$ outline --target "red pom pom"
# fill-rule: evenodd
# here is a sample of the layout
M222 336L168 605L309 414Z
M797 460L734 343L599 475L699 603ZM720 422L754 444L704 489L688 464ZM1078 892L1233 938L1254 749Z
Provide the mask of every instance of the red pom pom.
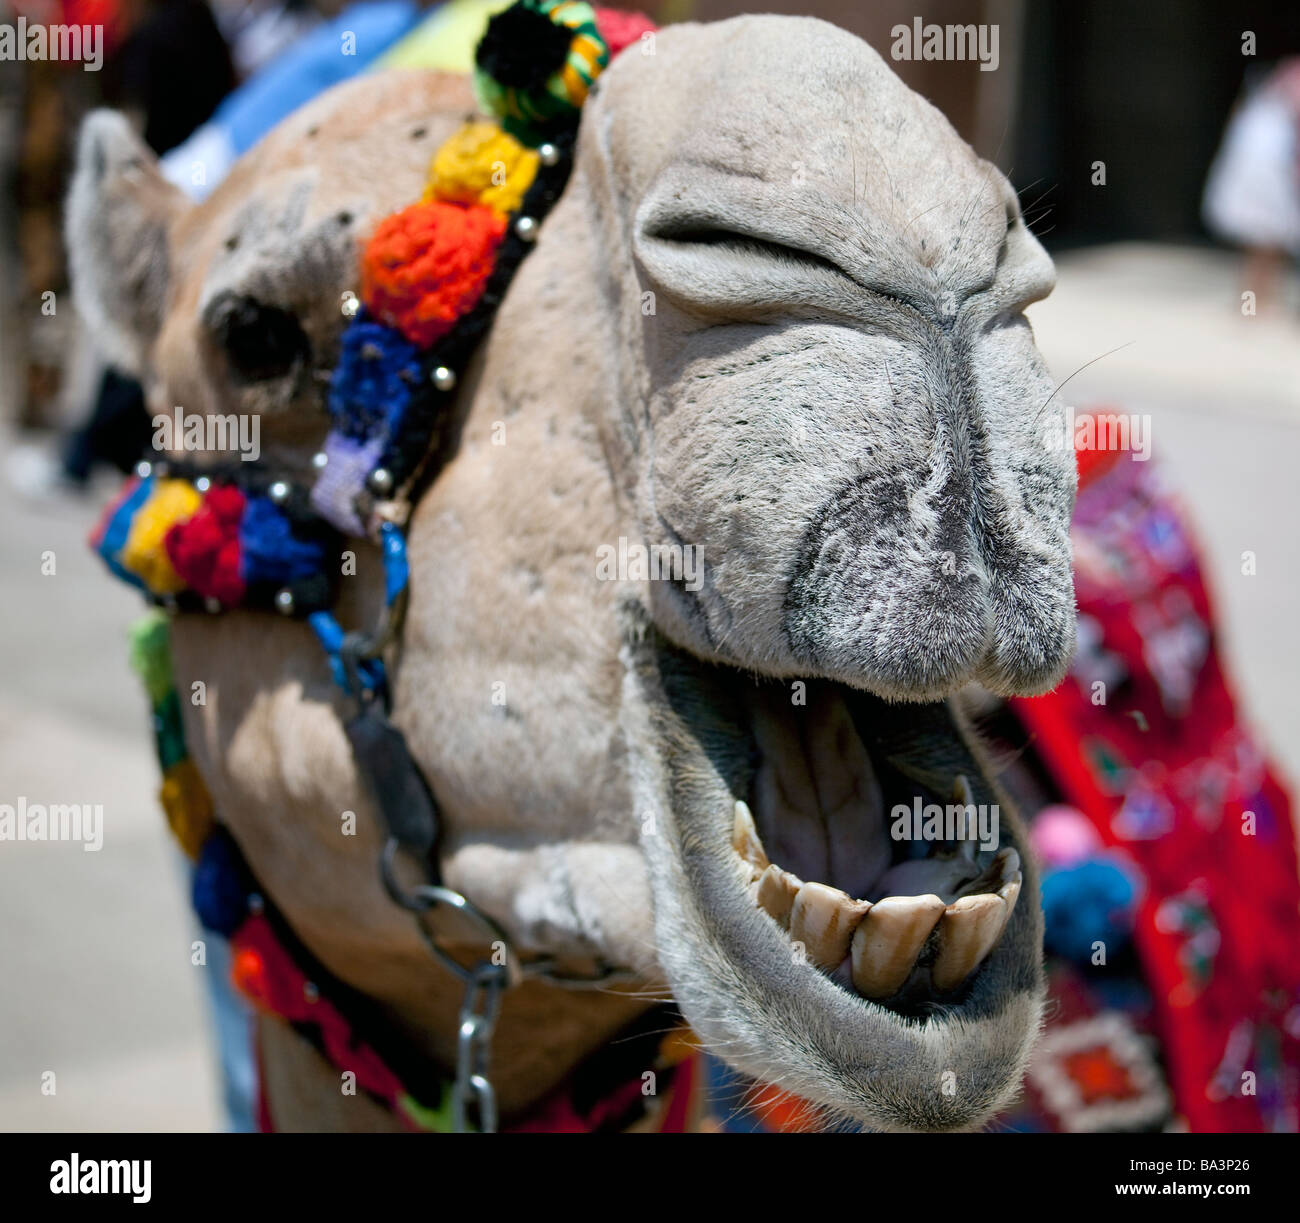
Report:
M165 537L164 546L173 567L186 584L205 598L216 598L225 606L238 605L244 597L245 585L240 574L239 528L245 505L243 494L232 485L210 488L198 510L189 520L173 526Z
M598 31L608 46L611 61L625 47L639 40L643 33L655 31L657 27L656 23L642 13L602 8L596 8L595 13Z
M464 206L439 200L418 203L382 220L368 244L362 258L362 297L369 310L381 321L399 330L411 343L427 348L448 332L478 301L494 266L495 251L505 233L505 218L481 205Z

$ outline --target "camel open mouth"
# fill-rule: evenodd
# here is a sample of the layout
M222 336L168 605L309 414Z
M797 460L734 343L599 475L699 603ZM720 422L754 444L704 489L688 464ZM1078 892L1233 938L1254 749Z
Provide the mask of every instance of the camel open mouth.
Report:
M654 744L654 760L641 759L639 804L656 816L641 838L651 870L660 955L680 1006L705 1041L741 1072L810 1099L832 1115L884 1129L945 1129L977 1126L1014 1095L1039 1023L1042 997L1041 924L1036 883L1017 819L1000 799L991 770L953 700L899 705L839 682L778 680L703 660L673 645L644 621L630 643L633 668L625 706L629 743Z
M998 944L1016 907L1023 883L1019 851L1002 843L1000 804L978 802L970 776L955 771L946 792L936 792L918 772L914 756L902 755L890 723L898 720L896 708L867 693L823 681L798 687L768 682L754 685L750 731L758 756L749 796L735 802L730 840L741 877L754 904L770 916L812 963L844 987L905 1014L917 1015L958 993ZM943 736L945 709L940 703L918 711L929 727L927 751L961 747L955 725ZM924 770L933 778L937 761Z

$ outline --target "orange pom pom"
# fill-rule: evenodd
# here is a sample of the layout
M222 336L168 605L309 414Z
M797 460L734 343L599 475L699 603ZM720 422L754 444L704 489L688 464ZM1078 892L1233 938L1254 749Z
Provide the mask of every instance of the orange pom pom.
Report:
M262 957L254 948L238 948L232 957L231 966L231 977L236 988L250 1001L265 1004L269 996L266 978L266 967Z
M382 220L362 256L362 298L373 316L400 331L410 342L426 348L446 334L478 301L494 266L496 250L505 233L506 218L481 205L466 206L438 200L418 203Z

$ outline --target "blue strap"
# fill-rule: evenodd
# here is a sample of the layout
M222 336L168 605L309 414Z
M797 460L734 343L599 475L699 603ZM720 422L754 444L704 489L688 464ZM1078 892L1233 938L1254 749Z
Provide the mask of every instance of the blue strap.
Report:
M307 616L307 621L319 639L329 661L334 680L345 693L352 694L341 656L341 648L346 634L332 613L327 611L318 611ZM365 659L360 662L361 681L368 687L377 691L381 689L385 681L385 671L382 659Z
M409 583L409 570L404 533L394 523L384 522L380 528L380 537L385 575L386 601L390 607Z

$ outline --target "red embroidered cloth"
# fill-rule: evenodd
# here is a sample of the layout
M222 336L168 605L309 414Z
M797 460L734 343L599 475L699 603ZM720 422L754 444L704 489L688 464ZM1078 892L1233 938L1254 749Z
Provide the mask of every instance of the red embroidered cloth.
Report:
M1192 1131L1296 1131L1300 1091L1300 887L1289 799L1254 739L1242 726L1215 647L1214 615L1189 534L1156 469L1126 453L1084 456L1073 534L1081 645L1068 679L1048 696L1012 702L1064 799L1090 819L1105 846L1124 851L1142 877L1133 938L1152 1000L1151 1026L1159 1038L1176 1112Z

